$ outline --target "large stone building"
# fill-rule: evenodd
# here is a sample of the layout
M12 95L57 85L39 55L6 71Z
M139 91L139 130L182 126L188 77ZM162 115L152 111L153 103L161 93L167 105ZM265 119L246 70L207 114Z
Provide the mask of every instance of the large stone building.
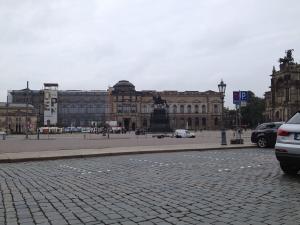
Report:
M150 126L150 118L153 111L153 96L159 95L167 102L171 129L184 128L196 130L205 129L219 129L222 109L220 94L218 92L210 91L201 92L197 91L186 91L182 92L176 91L163 91L159 92L154 90L142 91L136 91L135 86L128 81L122 80L106 91L58 90L58 84L52 83L44 83L44 90L32 90L28 89L8 91L10 102L15 103L29 103L35 107L38 117L38 126L58 126L62 127L77 126L95 126L102 125L107 121L117 121L118 125L124 127L128 130L134 130L137 128L143 128L148 129Z
M285 121L289 118L296 112L300 110L300 65L294 62L292 55L292 50L287 50L284 58L279 59L280 64L277 72L274 66L271 77L271 90L265 93L266 106L266 110L265 115L267 121Z
M162 91L160 92L152 90L140 91L136 91L134 85L128 81L122 80L109 89L109 93L111 105L109 116L110 120L116 120L119 126L123 126L128 130L134 130L137 128L143 128L148 129L150 126L150 117L153 110L153 96L158 95L167 102L170 121L170 125L172 129L180 128L184 128L196 130L203 129L216 129L220 128L220 123L222 108L220 95L218 92L210 91L203 92L193 91L186 91L182 92L174 91Z
M36 111L32 105L28 105L24 104L12 104L8 103L0 102L0 131L4 131L8 133L17 134L21 134L26 132L26 117L27 119L28 132L30 133L34 133L36 132L37 124L37 115Z

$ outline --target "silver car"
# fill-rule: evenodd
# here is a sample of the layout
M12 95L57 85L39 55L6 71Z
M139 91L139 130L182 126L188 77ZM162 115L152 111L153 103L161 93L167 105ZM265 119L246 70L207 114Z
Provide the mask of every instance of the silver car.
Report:
M298 112L284 124L280 126L277 132L277 138L275 148L275 153L277 158L280 163L281 169L287 174L297 174L300 169L300 112Z

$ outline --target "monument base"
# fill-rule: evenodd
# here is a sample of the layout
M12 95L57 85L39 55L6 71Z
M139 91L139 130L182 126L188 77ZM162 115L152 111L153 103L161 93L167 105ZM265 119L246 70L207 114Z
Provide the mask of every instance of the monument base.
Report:
M166 110L165 109L157 108L159 109L154 109L153 113L151 113L150 126L150 127L149 131L152 132L160 133L165 132L171 132L169 120L168 114Z

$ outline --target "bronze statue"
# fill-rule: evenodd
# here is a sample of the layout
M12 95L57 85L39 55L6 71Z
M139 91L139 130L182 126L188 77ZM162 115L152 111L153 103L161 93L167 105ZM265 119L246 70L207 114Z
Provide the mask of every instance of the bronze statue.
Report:
M292 51L294 51L294 49L290 49L285 51L286 55L284 58L280 58L279 61L280 64L293 64L294 60L294 58L292 56Z
M150 126L149 131L152 132L160 132L158 133L165 132L171 132L169 116L167 107L168 107L166 100L162 99L160 95L156 93L156 95L153 95L153 104L154 108L150 118Z
M167 106L167 103L165 99L164 101L158 93L156 96L153 96L154 106L157 106L159 108L163 108Z

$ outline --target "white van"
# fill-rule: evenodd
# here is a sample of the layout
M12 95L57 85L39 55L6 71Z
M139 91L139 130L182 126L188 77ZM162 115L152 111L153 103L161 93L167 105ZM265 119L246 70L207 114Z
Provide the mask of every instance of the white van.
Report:
M174 136L174 137L179 138L195 138L195 134L194 133L189 131L185 129L177 129L176 131L175 129Z

